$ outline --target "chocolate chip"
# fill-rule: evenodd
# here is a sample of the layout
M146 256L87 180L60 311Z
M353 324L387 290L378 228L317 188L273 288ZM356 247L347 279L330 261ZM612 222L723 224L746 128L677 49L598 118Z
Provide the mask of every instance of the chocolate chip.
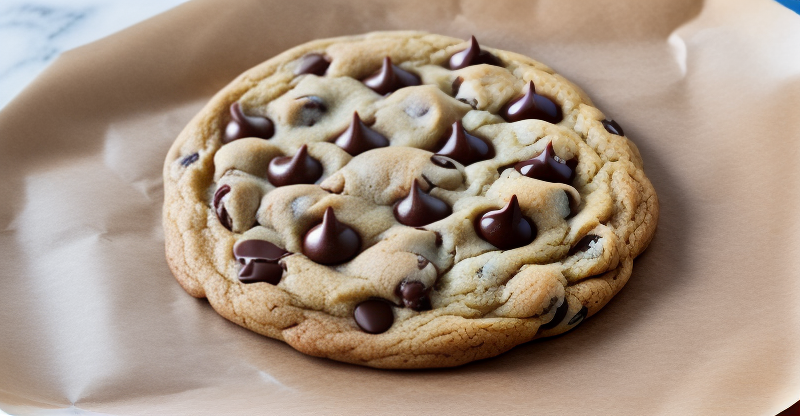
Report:
M586 317L588 313L588 308L584 306L569 320L568 325L574 325L582 322Z
M501 66L499 59L495 56L487 51L481 50L475 36L471 36L470 43L467 48L452 55L449 61L449 66L451 70L457 70L468 66L480 64L485 64L497 66Z
M568 300L564 297L562 304L557 308L553 317L549 322L538 327L543 330L546 330L554 328L560 324L566 316L569 308Z
M229 185L224 185L217 189L215 193L213 200L213 204L215 208L218 207L219 203L224 196L231 191L231 189Z
M357 112L354 112L352 121L348 128L335 139L334 143L353 156L375 148L385 147L389 145L388 139L376 131L366 126L360 119Z
M417 227L426 225L440 220L450 215L452 211L449 205L443 201L422 191L419 187L417 180L415 179L407 196L395 204L393 211L395 217L400 223L408 226Z
M515 169L524 176L549 182L558 183L570 184L574 177L577 164L577 160L573 158L568 161L564 161L558 157L555 153L551 142L549 142L543 152L531 159L514 164Z
M309 127L315 125L319 120L327 111L327 107L322 99L317 96L306 96L297 98L297 100L303 100L303 103L300 109L296 114L292 121L292 124L296 125Z
M430 159L432 163L440 167L447 169L457 169L455 163L449 158L439 155L431 155Z
M447 134L447 138L443 146L435 153L438 155L449 157L457 161L465 166L479 161L488 159L494 156L494 149L490 144L481 139L466 132L459 120L452 124Z
M308 147L304 143L293 156L289 156L273 158L268 165L267 174L268 179L273 185L277 187L298 184L313 184L322 176L323 170L322 164L308 154Z
M279 263L280 259L292 253L290 253L267 241L263 240L243 240L234 245L233 253L237 261L243 265L239 272L239 280L243 283L249 283L264 282L275 285L279 283L283 273L284 269Z
M537 119L556 124L563 119L561 108L550 99L544 96L535 93L535 87L532 80L530 81L528 91L520 97L513 99L504 105L500 113L505 120L509 122L514 122L527 119Z
M429 111L429 107L423 104L424 105L418 104L414 104L416 105L407 106L404 110L405 113L412 117L417 118L425 116Z
M458 101L471 106L473 109L477 109L477 100L474 98L468 99L464 98L460 98L456 100Z
M602 121L602 123L604 127L609 133L621 136L625 136L622 128L621 127L616 121L607 119Z
M258 116L248 116L243 113L239 102L234 102L230 107L230 112L232 120L227 125L223 139L223 143L228 143L235 140L246 137L254 137L268 139L274 135L274 126L272 122L269 118Z
M312 74L320 76L324 75L330 65L330 61L323 55L316 53L309 53L301 58L299 65L295 68L294 73L295 75L308 74Z
M579 252L586 252L591 246L593 244L599 241L600 237L596 235L588 234L581 239L568 251L568 256L571 256Z
M362 80L363 83L377 93L383 95L390 93L404 87L420 85L421 83L420 78L416 75L402 69L396 65L392 64L391 60L388 56L384 58L382 66L377 72Z
M328 207L324 214L322 222L309 230L306 234L303 241L303 253L311 260L321 264L330 265L343 263L353 258L358 252L360 248L361 242L359 235L355 232L353 228L338 221L334 214L333 208Z
M407 281L403 280L397 287L396 292L401 299L405 307L418 311L427 310L431 310L431 305L429 295L431 288L426 288L423 282L415 281Z
M464 80L463 78L459 76L459 77L455 78L451 86L452 95L455 96L457 95L460 88Z
M182 166L187 167L198 160L199 159L199 155L198 153L194 153L190 155L189 155L184 158L180 162Z
M486 212L481 216L476 228L478 233L482 238L498 248L505 250L511 249L523 246L528 244L534 240L537 234L537 229L534 223L529 219L523 216L516 196L514 194L507 205L502 209Z
M421 255L418 255L418 269L422 270L423 269L429 264L430 264L430 261L428 259Z
M387 301L383 299L369 299L358 304L354 311L354 318L358 326L364 331L368 333L375 334L386 332L393 325L394 317L391 304Z
M213 205L218 219L222 225L230 231L232 231L232 222L230 217L223 203L221 203L222 198L229 193L231 189L229 185L224 185L216 190L213 200Z

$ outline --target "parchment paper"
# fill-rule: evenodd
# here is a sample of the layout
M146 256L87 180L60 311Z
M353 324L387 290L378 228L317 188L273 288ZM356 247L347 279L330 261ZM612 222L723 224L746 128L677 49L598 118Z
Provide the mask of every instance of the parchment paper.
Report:
M243 1L203 0L190 3L96 43L68 52L0 113L0 408L13 414L312 414L455 414L774 415L800 399L800 103L800 17L771 1L506 1ZM172 277L165 262L161 221L163 159L171 142L211 95L244 70L288 48L315 38L393 29L418 29L465 38L474 33L483 44L522 53L544 62L585 89L606 115L617 120L638 146L661 202L661 219L652 246L636 262L630 283L607 307L576 330L557 338L523 345L499 357L454 369L430 371L380 371L304 356L280 342L259 336L220 318L205 301L189 297Z

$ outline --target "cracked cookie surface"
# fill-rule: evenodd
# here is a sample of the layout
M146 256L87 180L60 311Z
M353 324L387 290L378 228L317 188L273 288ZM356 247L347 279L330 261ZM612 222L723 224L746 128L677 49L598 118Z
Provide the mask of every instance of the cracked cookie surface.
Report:
M166 158L164 221L167 259L173 274L190 295L206 298L223 317L261 334L284 341L304 353L362 365L386 368L417 368L453 366L499 354L519 344L569 331L603 307L629 280L634 259L647 247L655 231L658 214L657 195L644 173L640 153L615 121L607 120L580 89L544 65L525 56L443 36L417 32L377 32L364 35L313 41L285 52L245 72L218 93L177 138Z

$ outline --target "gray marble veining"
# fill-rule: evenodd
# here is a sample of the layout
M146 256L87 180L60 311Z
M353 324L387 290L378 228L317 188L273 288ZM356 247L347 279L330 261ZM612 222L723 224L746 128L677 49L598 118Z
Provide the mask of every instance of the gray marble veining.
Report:
M0 109L8 103L54 60L65 51L104 37L182 3L187 0L41 0L27 1L1 0L0 5Z

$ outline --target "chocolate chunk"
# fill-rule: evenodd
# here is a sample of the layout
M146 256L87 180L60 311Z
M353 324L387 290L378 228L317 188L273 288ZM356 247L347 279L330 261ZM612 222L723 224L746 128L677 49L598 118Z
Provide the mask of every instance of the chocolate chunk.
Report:
M369 299L358 304L354 311L354 318L358 326L364 331L368 333L375 334L386 332L393 324L394 320L394 316L391 305L388 301L381 299Z
M524 176L549 182L558 183L570 184L574 177L577 164L577 160L573 158L567 161L558 158L553 149L552 142L549 142L543 152L531 159L514 164L515 169Z
M415 281L402 281L397 287L396 292L401 299L405 307L418 311L427 310L431 310L431 305L429 295L431 288L426 288L423 282Z
M330 265L343 263L353 258L358 252L360 248L361 242L359 235L355 232L353 228L338 221L335 217L333 208L328 207L324 214L322 223L315 226L306 233L303 243L303 253L313 261L321 264Z
M298 184L313 184L321 177L323 170L322 164L308 154L307 145L303 144L293 156L289 156L273 158L268 165L267 174L268 179L273 185L277 187Z
M513 99L504 105L500 114L507 122L514 122L527 119L537 119L553 123L559 123L562 119L562 111L560 107L550 99L544 96L535 93L535 87L531 80L528 90L523 96Z
M582 322L586 317L588 313L588 308L584 306L569 320L568 325L574 325Z
M446 157L439 155L431 155L430 159L432 163L440 167L447 169L457 169L455 163L450 159Z
M227 229L232 231L232 222L230 217L223 203L221 203L222 198L231 191L230 185L223 185L216 191L213 200L213 205L217 216L221 224Z
M190 155L189 155L184 158L180 162L182 166L187 167L198 160L199 159L199 155L198 153L194 153Z
M501 63L497 57L487 51L481 50L475 36L471 36L470 43L467 48L452 55L449 61L449 66L451 70L457 70L468 66L480 64L485 64L497 66L501 66Z
M263 240L243 240L234 245L233 253L237 261L243 265L239 272L239 280L243 283L249 283L264 282L275 285L279 283L284 270L278 262L282 258L292 253L290 253L267 241Z
M490 211L483 214L480 218L476 227L479 235L485 240L497 247L504 250L520 247L528 244L535 239L537 233L537 229L534 223L529 219L523 216L515 194L511 199L505 207L499 210Z
M377 93L383 95L390 93L404 87L420 85L421 83L420 78L416 75L402 69L396 65L392 64L391 60L388 56L384 58L382 68L372 75L362 80L363 83Z
M600 240L600 236L588 234L582 238L577 242L575 246L570 249L567 256L571 256L579 252L584 252L588 250L592 244Z
M394 216L400 223L408 226L417 227L423 226L440 220L450 215L452 211L450 206L443 201L435 197L425 193L419 188L417 180L415 179L407 196L395 204L394 209Z
M227 143L241 138L250 137L254 137L268 139L272 137L274 133L274 126L272 122L269 118L257 116L248 116L243 113L239 102L234 102L230 107L230 112L232 119L227 125L223 139L223 143Z
M608 120L603 120L602 123L604 127L609 133L621 136L625 136L623 130L619 124L616 121L607 119Z
M357 112L354 112L352 121L348 128L335 139L334 143L353 156L375 148L385 147L389 145L388 139L376 131L366 126L360 119Z
M452 124L448 132L446 142L436 154L452 158L465 166L479 161L488 159L494 156L494 149L490 144L481 139L466 132L460 120Z
M309 53L301 58L301 61L294 71L294 75L308 74L312 74L320 76L324 75L330 65L330 61L323 55L316 53Z
M562 304L557 308L553 317L549 322L540 326L539 329L546 330L554 328L560 324L566 316L569 308L568 300L564 297Z

